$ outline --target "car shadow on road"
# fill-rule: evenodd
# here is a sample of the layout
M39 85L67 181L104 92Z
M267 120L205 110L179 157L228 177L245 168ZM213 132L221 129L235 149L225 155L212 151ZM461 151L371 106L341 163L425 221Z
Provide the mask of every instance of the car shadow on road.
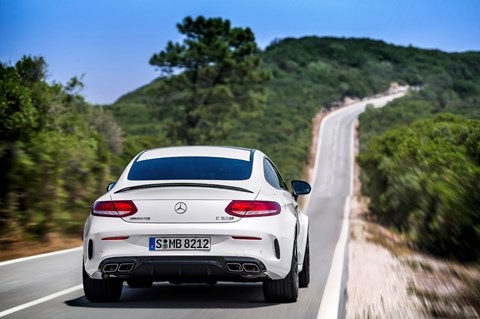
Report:
M130 288L125 285L123 291L120 301L116 303L93 303L88 301L84 296L64 302L69 306L74 307L99 308L168 308L172 309L199 308L253 308L274 306L276 303L267 303L264 298L261 284L240 284L222 283L212 286L204 284L187 284L175 285L164 283L156 283L150 288Z

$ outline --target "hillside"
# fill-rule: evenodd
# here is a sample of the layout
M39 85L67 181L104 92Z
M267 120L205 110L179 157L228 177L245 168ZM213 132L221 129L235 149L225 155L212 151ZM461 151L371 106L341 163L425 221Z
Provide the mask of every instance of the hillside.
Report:
M391 45L381 41L366 39L305 37L297 39L289 38L272 42L264 51L260 52L263 62L263 68L271 72L272 78L268 85L268 95L264 114L248 121L236 120L234 133L222 144L257 148L265 151L274 161L289 179L301 177L303 167L307 160L308 147L311 139L311 118L323 107L328 108L332 101L342 101L344 97L362 97L385 91L391 82L423 86L445 80L454 94L467 95L473 99L480 94L480 52L448 53L437 50L429 50ZM149 84L123 96L111 106L107 106L113 113L117 121L126 133L123 156L118 163L120 169L134 154L145 148L177 144L165 136L164 129L172 119L169 110L176 106L162 104L159 92L164 80L159 78Z

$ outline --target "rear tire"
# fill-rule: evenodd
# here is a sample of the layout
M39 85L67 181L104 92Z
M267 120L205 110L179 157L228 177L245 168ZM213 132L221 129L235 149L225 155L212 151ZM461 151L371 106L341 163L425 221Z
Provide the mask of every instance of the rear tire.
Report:
M298 297L299 282L298 265L298 260L296 248L296 242L294 245L294 252L292 258L291 267L290 271L287 276L283 279L278 280L266 279L263 283L263 288L264 296L267 302L296 302Z
M303 288L308 287L310 280L310 264L309 243L309 238L307 234L307 239L304 257L303 266L302 270L299 274L299 287Z
M83 284L85 296L89 301L94 302L117 302L120 298L122 291L123 282L122 281L110 278L104 279L99 280L90 278L83 267Z
M126 281L128 282L127 283L130 288L149 288L152 286L153 282L153 281L146 279L130 279Z

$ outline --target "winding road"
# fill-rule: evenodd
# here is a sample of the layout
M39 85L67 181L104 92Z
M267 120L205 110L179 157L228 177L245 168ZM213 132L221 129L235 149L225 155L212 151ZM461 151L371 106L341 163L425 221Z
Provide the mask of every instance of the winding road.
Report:
M67 319L84 318L120 319L125 318L228 318L271 319L290 318L344 318L346 270L346 243L348 235L348 199L351 193L353 154L353 124L368 102L380 107L404 93L359 102L330 113L322 122L312 185L313 189L305 211L310 218L311 281L309 288L302 288L297 302L289 304L277 304L264 302L261 284L242 284L220 283L215 286L196 284L171 285L166 283L156 283L151 289L133 289L125 286L120 302L101 304L90 303L85 299L82 288L81 269L82 251L78 248L0 263L0 317L11 318L63 318Z

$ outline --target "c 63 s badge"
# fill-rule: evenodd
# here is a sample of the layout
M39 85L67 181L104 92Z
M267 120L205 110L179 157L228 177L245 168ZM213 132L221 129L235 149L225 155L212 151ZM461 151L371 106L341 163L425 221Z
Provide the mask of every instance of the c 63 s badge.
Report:
M216 220L234 220L234 217L232 216L218 216L217 215Z

